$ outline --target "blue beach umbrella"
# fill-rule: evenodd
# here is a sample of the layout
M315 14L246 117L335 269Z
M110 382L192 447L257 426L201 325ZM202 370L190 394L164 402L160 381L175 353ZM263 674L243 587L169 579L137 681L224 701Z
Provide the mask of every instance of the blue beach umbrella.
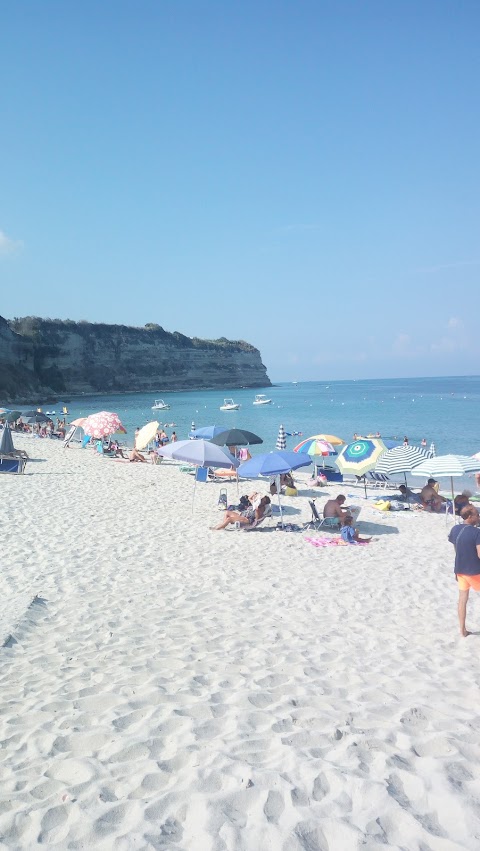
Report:
M225 426L211 425L190 431L188 436L192 439L201 439L210 440L217 435L227 430Z
M239 474L247 478L272 477L277 478L277 491L282 527L283 525L283 518L280 495L280 475L301 467L308 466L312 463L311 457L307 455L288 451L274 451L269 453L263 453L253 457L239 466L238 470Z

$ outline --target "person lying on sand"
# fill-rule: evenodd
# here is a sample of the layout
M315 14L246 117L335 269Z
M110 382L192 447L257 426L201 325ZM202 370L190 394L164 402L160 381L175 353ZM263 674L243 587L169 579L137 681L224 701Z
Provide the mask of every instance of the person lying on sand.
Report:
M249 507L240 512L228 510L225 512L224 519L220 524L214 527L211 527L212 530L219 530L224 529L229 525L237 522L246 527L250 526L262 519L270 502L270 498L267 496L263 496L257 506L257 508Z
M448 539L455 547L455 564L454 569L459 588L458 613L460 632L464 638L471 634L466 629L466 611L470 588L480 592L480 529L477 528L480 520L479 512L475 506L468 506L461 511L461 516L464 522L462 525L455 525L450 531Z
M418 505L423 507L422 503L422 499L420 494L413 491L405 485L400 485L399 489L401 496L401 500L406 502L412 504Z
M347 513L342 519L341 538L347 543L367 543L371 541L371 538L361 538L357 529L353 528L353 519L352 515Z

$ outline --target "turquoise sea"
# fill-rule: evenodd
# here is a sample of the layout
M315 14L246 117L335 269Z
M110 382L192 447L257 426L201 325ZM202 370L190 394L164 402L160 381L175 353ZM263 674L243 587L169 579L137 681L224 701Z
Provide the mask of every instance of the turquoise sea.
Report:
M407 434L410 444L419 444L424 436L429 446L433 440L438 454L452 452L469 455L480 451L480 376L401 379L287 383L281 383L269 388L246 389L233 391L203 390L173 393L130 394L84 397L67 400L70 420L102 409L118 412L127 430L126 443L132 445L134 429L155 418L162 423L174 423L178 439L186 439L193 420L197 428L212 424L243 427L260 435L264 440L263 446L252 448L256 451L273 450L280 424L289 432L300 431L305 437L320 432L336 434L348 442L357 434L380 432L382 436L402 439ZM225 397L231 397L242 406L237 412L221 412L219 408ZM256 393L265 393L273 404L259 407L252 405ZM151 412L154 399L161 397L170 405L170 410ZM287 446L292 449L303 438L289 437ZM50 404L43 410L59 410ZM165 429L169 435L172 427Z

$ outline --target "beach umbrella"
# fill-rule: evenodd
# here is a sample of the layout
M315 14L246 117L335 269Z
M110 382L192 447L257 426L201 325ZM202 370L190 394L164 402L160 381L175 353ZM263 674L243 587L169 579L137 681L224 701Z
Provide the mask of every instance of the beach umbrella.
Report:
M197 440L185 440L164 446L158 449L158 454L175 460L179 460L193 465L199 467L223 468L238 467L239 461L229 453L219 446L213 444L209 441L202 439ZM195 475L195 481L192 500L192 514L193 512L197 478Z
M125 430L117 414L112 412L102 411L88 416L82 426L86 436L100 439L104 437L109 436L117 432L125 433Z
M13 410L15 411L10 411L6 414L5 418L6 422L10 423L14 422L20 418L21 416L21 412L19 411Z
M196 439L198 438L203 439L210 440L217 435L221 433L226 431L226 427L224 426L211 425L197 429L193 428L189 433L189 439Z
M339 437L334 435L326 434L321 433L323 434L319 434L312 436L317 439L326 441L334 446L341 445L345 444L345 441Z
M0 417L3 418L5 414L9 413L11 409L3 408L4 407L0 408Z
M245 445L262 444L263 442L262 438L255 434L249 431L237 428L231 428L223 431L212 438L211 443L220 446L234 446Z
M321 457L322 459L322 467L325 468L325 458L331 456L336 456L337 452L332 444L322 439L319 439L315 437L310 437L301 442L294 448L294 452L297 452L310 455L314 459Z
M238 467L239 462L229 452L207 440L200 439L198 440L189 440L179 441L159 448L158 453L163 456L201 467L223 468L234 467Z
M364 476L368 472L375 469L378 460L382 453L386 451L385 445L381 439L375 438L371 439L365 438L361 438L349 444L343 448L336 459L336 463L342 474L349 473L353 474L359 477ZM366 480L364 480L365 494L366 496Z
M275 447L278 450L286 450L287 443L286 440L286 435L283 424L280 424L279 430Z
M0 443L0 454L8 455L14 452L14 446L13 442L10 428L7 422L5 424L1 434Z
M159 425L158 421L151 421L140 429L135 439L135 446L137 450L141 450L145 448L155 437Z
M480 471L480 460L467 456L451 454L427 458L420 464L412 470L412 475L434 478L450 478L452 502L454 502L454 492L453 479L462 476L466 474Z
M26 414L22 414L22 418L29 424L42 424L48 422L52 422L51 418L43 413L37 412L29 412Z
M375 471L390 476L398 474L404 474L405 480L405 484L407 484L406 473L411 471L423 461L429 457L427 450L422 448L411 445L405 445L401 444L383 453L376 464Z
M434 457L436 456L436 448L434 443L432 441L429 448L429 457L433 458Z
M83 428L83 426L87 418L88 417L80 417L70 422L70 425Z
M258 455L241 464L238 469L238 473L243 476L249 478L267 477L276 479L276 486L282 526L283 526L283 517L280 494L281 494L280 481L280 475L301 467L312 464L310 456L293 452L285 451L273 451L275 452L263 453Z
M395 448L395 447L403 445L403 442L395 439L383 438L382 439L383 443L384 443L387 450L389 450Z

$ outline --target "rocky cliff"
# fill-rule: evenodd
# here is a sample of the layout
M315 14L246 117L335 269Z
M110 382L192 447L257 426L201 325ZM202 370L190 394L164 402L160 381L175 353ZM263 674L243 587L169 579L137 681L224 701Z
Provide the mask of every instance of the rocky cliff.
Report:
M142 328L30 317L8 321L0 317L0 402L9 400L24 401L35 396L42 397L95 392L99 393L141 391L160 393L169 390L212 388L264 387L270 384L259 350L244 341L204 340L167 332L160 325L150 324Z

